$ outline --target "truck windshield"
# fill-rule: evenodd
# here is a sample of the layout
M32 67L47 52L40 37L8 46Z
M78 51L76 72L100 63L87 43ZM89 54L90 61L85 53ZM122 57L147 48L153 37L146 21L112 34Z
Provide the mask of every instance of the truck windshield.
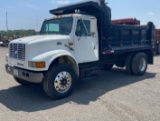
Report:
M42 28L40 32L41 35L48 34L54 34L65 35L69 35L71 32L72 28L73 18L71 17L68 17L64 18L60 18L56 19L48 20L43 23Z

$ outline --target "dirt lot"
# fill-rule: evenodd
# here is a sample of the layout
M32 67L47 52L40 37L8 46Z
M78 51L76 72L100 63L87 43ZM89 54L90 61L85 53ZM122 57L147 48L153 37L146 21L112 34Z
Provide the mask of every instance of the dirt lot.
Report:
M27 87L23 87L16 83L12 77L6 73L4 67L5 63L5 56L7 52L7 48L0 48L0 121L160 121L160 56L156 56L154 65L149 66L147 73L141 77L136 77L126 74L125 70L116 68L109 72L99 72L99 78L91 80L78 82L77 86L74 92L70 97L57 101L49 99L44 93L41 85L35 85Z

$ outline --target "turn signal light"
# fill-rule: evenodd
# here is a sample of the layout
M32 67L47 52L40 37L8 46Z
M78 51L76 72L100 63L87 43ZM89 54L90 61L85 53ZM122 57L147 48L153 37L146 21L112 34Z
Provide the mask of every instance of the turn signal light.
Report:
M45 68L46 64L45 66L45 62L36 62L36 68Z
M46 66L45 62L31 62L31 61L27 64L29 64L29 67L36 68L45 68Z

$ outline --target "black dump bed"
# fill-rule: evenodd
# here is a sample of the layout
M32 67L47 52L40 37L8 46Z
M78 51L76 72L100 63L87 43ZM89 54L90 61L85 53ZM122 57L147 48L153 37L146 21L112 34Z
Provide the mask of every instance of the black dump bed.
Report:
M148 22L148 24L143 26L125 25L114 25L112 24L110 25L108 30L107 31L107 37L109 37L105 40L107 41L103 41L103 46L104 50L106 50L110 49L116 51L118 50L120 53L120 50L126 50L124 49L130 50L134 48L140 49L149 48L150 48L151 50L153 41L154 33L154 28L155 28L152 22Z
M91 1L87 1L89 2L84 2L70 5L58 8L50 11L51 14L58 15L75 13L75 10L80 10L82 14L86 14L95 16L97 18L98 22L97 24L98 28L99 36L100 50L101 54L105 54L106 51L111 50L118 53L122 51L129 51L137 49L143 49L141 50L148 49L152 49L152 43L154 31L154 27L153 23L149 22L146 26L123 25L113 25L111 22L111 9L105 4L100 4L97 2Z

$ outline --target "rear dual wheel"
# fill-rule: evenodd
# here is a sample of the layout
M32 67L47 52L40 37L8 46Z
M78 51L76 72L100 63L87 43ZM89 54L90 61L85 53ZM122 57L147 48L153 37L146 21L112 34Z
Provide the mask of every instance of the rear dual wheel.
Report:
M140 76L145 74L147 69L148 64L148 60L146 54L144 53L138 53L134 55L132 55L132 54L127 57L126 62L126 68L127 72L136 76Z

